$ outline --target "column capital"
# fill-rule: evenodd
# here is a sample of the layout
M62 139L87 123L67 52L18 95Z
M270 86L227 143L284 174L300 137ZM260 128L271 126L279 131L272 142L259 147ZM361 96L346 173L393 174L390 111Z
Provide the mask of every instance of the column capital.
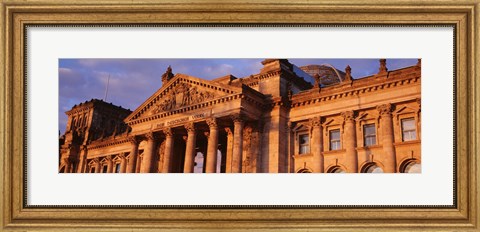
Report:
M384 104L377 106L377 110L379 111L379 115L382 116L384 116L391 115L392 111L392 105L389 103L385 104Z
M164 133L166 137L169 137L173 136L174 133L173 132L172 128L168 127L166 128L165 128L161 131Z
M209 118L205 120L207 121L206 122L210 128L216 128L218 127L217 120L216 118Z
M316 127L321 127L321 118L319 117L316 117L309 119L309 126L313 128Z
M344 111L346 112L342 112L341 115L343 117L344 121L353 121L355 118L355 112L353 111Z
M128 139L127 140L133 145L138 145L139 141L139 138L136 136L130 136L126 138Z
M187 131L187 132L192 133L190 132L195 132L195 124L192 122L185 124L184 126Z
M244 121L244 116L242 114L238 113L234 114L230 115L230 116L232 119L234 123L240 123Z
M157 139L157 135L152 132L148 132L150 133L147 133L144 135L147 140L155 140Z

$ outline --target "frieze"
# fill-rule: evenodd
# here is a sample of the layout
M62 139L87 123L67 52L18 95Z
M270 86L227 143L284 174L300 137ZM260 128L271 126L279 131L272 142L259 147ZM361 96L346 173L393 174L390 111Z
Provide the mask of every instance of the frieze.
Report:
M172 120L156 124L155 128L162 128L166 126L172 126L182 124L199 119L202 119L207 117L210 116L210 112L204 112L202 113L198 113L190 116Z

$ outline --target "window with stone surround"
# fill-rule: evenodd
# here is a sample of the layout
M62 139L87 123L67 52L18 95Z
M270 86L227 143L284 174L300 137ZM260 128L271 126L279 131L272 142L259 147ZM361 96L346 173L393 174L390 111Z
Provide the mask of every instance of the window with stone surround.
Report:
M416 131L415 119L413 118L406 118L401 120L402 132L402 141L408 141L417 140Z
M102 172L103 173L107 173L108 169L108 166L107 165L103 165Z
M375 163L373 162L372 162L368 164L363 167L361 172L364 173L382 173L384 172L382 168Z
M306 154L310 153L310 142L309 135L307 134L299 134L298 138L299 144L299 154Z
M364 146L371 146L376 145L376 131L375 124L367 124L363 126L364 138Z
M115 166L115 173L120 173L120 168L121 164L120 163L116 163Z
M342 167L338 166L335 166L331 168L328 172L329 173L346 173L346 172Z
M341 148L340 134L340 130L338 129L334 130L329 131L330 146L330 150L340 150Z

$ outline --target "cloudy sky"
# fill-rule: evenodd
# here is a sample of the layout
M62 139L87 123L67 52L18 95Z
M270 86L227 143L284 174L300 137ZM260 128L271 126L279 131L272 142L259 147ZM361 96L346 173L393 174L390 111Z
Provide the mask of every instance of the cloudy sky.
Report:
M258 73L262 67L261 59L59 59L59 129L63 135L66 127L67 117L64 112L69 110L76 104L95 98L100 99L104 98L108 76L110 76L108 95L106 101L133 110L161 87L161 76L170 64L174 73L181 73L206 79L212 79L230 74L239 77L243 77ZM359 78L378 73L378 59L289 59L290 62L298 66L313 64L330 64L340 70L344 70L347 65L351 65L353 78ZM387 67L392 70L416 64L418 59L387 59Z

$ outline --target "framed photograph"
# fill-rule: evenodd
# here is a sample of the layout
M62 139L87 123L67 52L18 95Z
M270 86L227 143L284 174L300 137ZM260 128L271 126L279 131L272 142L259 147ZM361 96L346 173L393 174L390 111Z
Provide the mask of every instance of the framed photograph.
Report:
M478 14L479 0L447 2L423 1L419 4L407 2L353 1L334 3L323 1L295 2L209 1L115 2L77 1L59 3L49 0L40 2L2 1L2 68L5 78L2 86L1 119L3 154L0 161L3 230L139 231L144 230L210 230L227 229L273 231L284 230L425 230L478 230L478 105Z

